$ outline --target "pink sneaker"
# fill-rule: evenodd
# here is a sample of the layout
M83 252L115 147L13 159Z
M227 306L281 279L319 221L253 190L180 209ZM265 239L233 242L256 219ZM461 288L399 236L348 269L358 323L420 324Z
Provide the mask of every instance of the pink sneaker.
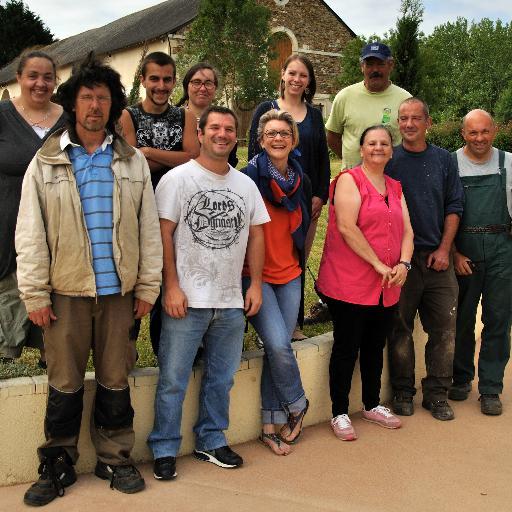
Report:
M391 429L401 428L401 423L400 419L393 415L389 409L381 405L379 405L368 411L363 408L362 415L364 420L375 423L383 427Z
M344 441L351 441L357 439L357 435L351 423L350 417L346 414L342 414L332 418L331 422L331 426L334 433L337 438Z

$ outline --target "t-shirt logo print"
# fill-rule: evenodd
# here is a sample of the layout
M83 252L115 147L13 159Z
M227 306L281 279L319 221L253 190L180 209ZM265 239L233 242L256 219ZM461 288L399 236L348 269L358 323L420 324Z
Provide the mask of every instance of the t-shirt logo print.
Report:
M185 219L193 235L195 241L208 248L215 249L229 248L238 241L239 233L245 228L245 203L242 197L229 190L208 190L198 192L192 196L189 202Z

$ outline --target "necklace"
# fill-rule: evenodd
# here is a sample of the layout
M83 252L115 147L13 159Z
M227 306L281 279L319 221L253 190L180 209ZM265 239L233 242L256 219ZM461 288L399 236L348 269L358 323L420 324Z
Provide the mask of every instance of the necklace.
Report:
M22 102L21 103L21 100L19 104L24 115L31 125L32 127L36 127L44 130L48 130L50 129L42 125L44 123L49 119L50 113L50 109L48 108L46 112L42 118L38 121L34 121L29 115Z
M185 107L186 110L188 110L196 117L197 123L199 123L200 117L195 114L195 111L194 113L187 102L187 105Z

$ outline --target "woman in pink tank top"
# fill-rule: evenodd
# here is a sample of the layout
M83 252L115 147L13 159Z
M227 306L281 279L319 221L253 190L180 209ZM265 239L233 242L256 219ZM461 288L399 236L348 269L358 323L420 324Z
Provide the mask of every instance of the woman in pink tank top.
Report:
M316 289L328 306L333 320L334 340L330 363L330 392L332 404L332 428L336 436L343 440L355 440L357 436L348 415L350 387L356 360L359 354L362 383L363 419L388 428L400 428L401 422L387 408L380 405L380 391L384 346L401 289L406 279L413 250L413 234L405 201L400 183L384 175L384 169L392 154L392 139L389 130L383 126L373 126L364 131L360 140L362 164L338 175L331 184L328 227Z

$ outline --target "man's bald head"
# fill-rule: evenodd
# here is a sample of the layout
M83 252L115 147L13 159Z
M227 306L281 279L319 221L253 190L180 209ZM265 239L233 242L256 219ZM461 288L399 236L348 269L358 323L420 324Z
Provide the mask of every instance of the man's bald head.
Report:
M492 149L492 145L497 131L496 125L491 115L483 109L474 109L464 116L462 124L461 132L466 144L464 151L467 156L472 160L478 162L486 162L490 157Z
M495 125L494 119L492 118L491 114L486 111L482 109L474 109L469 112L463 117L462 122L462 129L464 129L467 120L472 121L472 120L481 121L485 120L489 121L493 125Z

